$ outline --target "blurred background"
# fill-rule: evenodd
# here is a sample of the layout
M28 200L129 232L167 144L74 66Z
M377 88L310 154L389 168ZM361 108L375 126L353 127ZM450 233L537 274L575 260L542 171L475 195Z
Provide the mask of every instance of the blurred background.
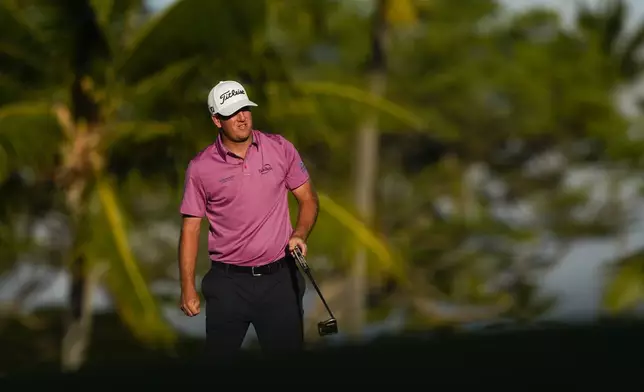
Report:
M259 107L254 112L255 127L286 136L299 149L320 194L321 212L309 244L309 264L339 322L340 335L320 339L315 324L327 316L312 286L306 293L307 340L311 347L359 342L418 331L476 331L641 317L644 294L644 198L641 178L644 167L643 91L644 1L489 0L0 0L0 374L39 368L75 370L89 363L199 354L205 329L204 313L191 319L180 313L177 256L184 172L190 159L217 137L205 104L208 91L221 79L241 81ZM208 269L205 221L197 271L197 283ZM243 345L250 350L258 348L252 328ZM290 195L293 220L297 205Z

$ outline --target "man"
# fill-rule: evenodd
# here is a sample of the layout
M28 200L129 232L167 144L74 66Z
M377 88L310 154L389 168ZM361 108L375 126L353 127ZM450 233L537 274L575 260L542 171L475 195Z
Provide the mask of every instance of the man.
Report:
M180 209L183 219L179 249L179 261L181 281L181 310L190 317L200 314L200 301L195 285L195 270L201 219L207 217L209 224L208 245L211 267L202 280L202 291L206 304L206 352L218 359L228 359L238 352L250 323L254 325L262 351L272 353L296 351L303 349L302 300L306 282L295 264L291 253L296 246L306 255L306 241L316 221L318 210L318 201L305 166L294 146L282 136L267 134L254 129L250 107L258 106L249 99L243 86L236 81L222 81L212 88L208 96L208 105L212 120L219 130L216 140L192 159L187 167L184 193ZM299 207L295 230L291 224L287 199L289 190L296 197Z

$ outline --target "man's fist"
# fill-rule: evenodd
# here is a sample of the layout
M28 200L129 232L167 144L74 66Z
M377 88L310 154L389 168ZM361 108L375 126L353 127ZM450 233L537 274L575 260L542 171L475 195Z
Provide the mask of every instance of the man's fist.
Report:
M305 241L301 238L297 236L292 236L289 240L288 244L289 250L292 253L295 249L297 247L299 248L303 256L306 256L307 251L307 247Z
M190 317L197 316L200 312L200 299L198 294L196 290L193 288L189 290L182 290L180 303L180 307L184 314Z

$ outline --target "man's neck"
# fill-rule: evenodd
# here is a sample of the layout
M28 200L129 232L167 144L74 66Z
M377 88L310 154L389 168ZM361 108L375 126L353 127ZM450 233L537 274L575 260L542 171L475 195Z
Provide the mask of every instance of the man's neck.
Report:
M221 137L222 143L229 151L238 156L244 158L249 147L252 143L253 139L252 141L253 135L252 134L246 141L238 143L227 139L222 133Z

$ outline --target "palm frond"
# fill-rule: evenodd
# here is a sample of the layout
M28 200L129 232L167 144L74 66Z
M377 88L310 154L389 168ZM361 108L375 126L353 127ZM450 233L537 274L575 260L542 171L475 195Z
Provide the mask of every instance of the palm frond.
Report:
M112 54L120 52L123 38L129 34L129 29L137 26L132 26L132 22L145 15L145 11L144 2L140 0L90 0L90 5L95 15L96 22L106 40Z
M22 102L0 107L0 172L5 173L25 167L29 167L33 170L47 170L54 165L60 143L64 136L53 114L50 102Z
M395 250L391 247L377 234L366 226L360 219L336 202L327 194L321 192L318 194L320 201L320 210L327 213L331 216L352 233L358 241L366 247L375 257L378 262L378 269L391 274L403 285L409 286L410 282L408 278L403 260L398 256Z
M169 65L160 71L153 74L145 78L131 88L125 90L125 94L124 98L141 113L158 112L158 106L170 101L174 102L177 92L188 90L186 85L197 66L198 62L198 58L193 57Z
M27 22L22 11L11 2L3 1L0 5L0 71L6 75L11 75L27 83L32 82L35 77L47 72L48 68L41 65L50 63L50 57L45 38Z
M603 308L612 314L634 310L636 306L644 302L644 253L638 252L615 262L612 275L609 279L604 291L603 300Z
M619 41L623 34L627 15L627 7L623 0L613 0L606 5L606 9L604 14L605 22L605 30L603 44L605 53L615 53L620 43Z
M337 98L341 98L360 103L369 106L395 118L414 129L422 129L426 126L424 118L387 99L364 91L356 87L348 86L330 82L300 82L295 85L304 93L314 95L327 95Z
M162 69L169 64L195 56L214 59L221 53L235 53L236 58L228 56L226 61L230 64L247 62L253 50L254 31L262 30L265 23L263 10L264 2L249 0L239 0L232 2L217 0L178 0L169 7L155 16L132 37L118 63L117 72L131 82ZM222 32L235 31L224 39L218 38ZM158 53L163 53L161 62Z
M112 14L114 9L115 1L113 0L90 0L90 5L94 11L98 24L104 29L102 30L107 30L110 22L112 19Z
M103 177L99 177L96 186L97 198L100 204L100 215L91 227L97 231L92 237L92 241L103 242L103 246L89 245L88 252L94 260L105 260L109 265L107 281L111 292L115 298L117 310L133 333L138 338L145 342L162 345L171 344L175 339L175 334L161 314L158 304L152 294L132 251L128 238L124 214L117 200L116 192L109 181ZM99 231L102 226L104 231Z
M177 129L170 123L165 122L143 121L131 121L129 122L119 122L112 125L106 126L106 130L105 136L101 141L101 149L106 150L110 149L119 143L127 141L137 144L146 142L162 136L172 135Z
M637 27L637 28L629 37L620 55L621 61L621 72L627 81L632 81L641 74L644 69L644 63L639 56L639 52L644 46L644 22L641 22Z

